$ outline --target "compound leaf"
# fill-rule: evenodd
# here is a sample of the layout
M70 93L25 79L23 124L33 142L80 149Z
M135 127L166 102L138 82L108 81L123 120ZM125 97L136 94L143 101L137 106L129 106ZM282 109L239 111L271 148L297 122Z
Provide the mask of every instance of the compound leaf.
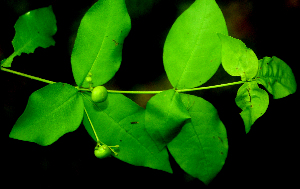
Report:
M229 74L233 76L241 76L242 80L245 81L251 79L257 74L258 66L258 60L255 53L251 49L247 48L245 44L241 41L230 36L226 36L222 34L218 34L221 40L222 44L222 65L225 71Z
M36 48L41 47L46 48L52 45L55 45L55 42L52 37L57 31L55 16L50 5L49 7L41 8L34 10L30 11L19 17L14 27L16 32L15 36L12 42L14 49L14 53L8 58L7 58L6 62L1 65L4 67L10 67L14 57L22 54L20 53L33 53Z
M155 169L161 170L172 173L172 170L169 161L168 153L166 148L161 151L158 150L155 144L145 129L145 110L129 99L121 94L109 94L106 102L93 104L89 94L85 93L84 104L90 119L100 140L109 146L117 145L121 146L117 150L118 156L114 156L117 158L132 165L149 167ZM86 129L95 141L96 140L95 135L86 114L84 116L83 122Z
M180 131L184 121L190 118L190 116L184 106L181 100L179 93L175 92L172 88L171 90L164 91L152 97L148 102L146 108L146 112L145 116L146 126L147 131L155 142L159 150L162 150Z
M71 132L77 129L82 121L83 115L83 102L82 97L78 95L78 90L72 86L67 84L59 83L54 83L40 89L31 94L28 103L24 112L19 118L12 129L10 133L9 137L16 139L25 141L34 142L42 146L46 146L51 144L57 140L66 133Z
M274 56L272 58L268 57L264 57L263 59L259 60L259 70L256 77L256 81L260 84L261 84L272 94L274 99L277 99L285 97L296 92L297 86L297 84L293 73L291 69L285 62L278 58Z
M173 87L177 89L192 88L203 84L212 77L217 70L221 62L221 43L216 33L222 33L227 35L227 27L224 18L220 9L214 0L196 0L183 14L178 17L169 32L164 45L163 60L166 73Z
M191 119L187 121L180 132L167 146L171 154L182 169L192 176L197 178L206 184L207 184L214 178L224 165L228 150L228 141L225 127L220 119L219 119L217 111L212 104L202 98L191 95L181 94L182 100L189 112Z
M246 134L247 133L249 132L251 127L255 121L265 113L268 107L269 101L269 97L268 93L264 90L259 88L257 82L253 81L251 82L247 82L242 85L239 89L236 96L235 101L238 107L242 109L243 110L240 114L244 122Z
M93 5L85 14L80 24L71 57L72 68L74 77L77 85L80 86L87 87L90 85L84 80L89 73L92 73L92 79L94 86L102 85L111 79L118 70L120 66L122 58L122 53L123 41L128 34L131 27L130 17L129 17L124 0L100 0Z

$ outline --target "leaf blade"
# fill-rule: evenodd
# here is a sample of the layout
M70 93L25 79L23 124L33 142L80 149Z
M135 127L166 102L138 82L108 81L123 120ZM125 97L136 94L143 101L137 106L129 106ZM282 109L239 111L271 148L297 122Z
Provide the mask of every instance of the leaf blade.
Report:
M143 166L165 171L171 173L172 171L168 158L168 153L166 149L159 151L145 129L145 110L129 99L121 94L109 94L107 100L102 103L97 103L96 106L92 104L88 95L84 99L85 106L98 136L101 141L108 145L119 145L118 151L118 156L115 157L125 162L138 166ZM86 129L95 141L96 140L92 128L85 114L84 117L83 122Z
M159 150L161 150L180 132L183 122L190 118L190 116L184 106L181 100L179 93L175 92L172 88L171 90L164 91L152 97L148 102L146 107L146 111L145 118L146 124L145 126L147 131L150 135L153 140L156 144Z
M221 33L228 34L225 21L221 11L215 1L209 0L197 0L177 19L170 30L164 45L163 60L166 73L173 87L177 89L192 88L202 85L204 83L214 75L221 62L221 45L216 33Z
M14 57L19 56L23 53L29 54L34 52L36 48L41 47L46 48L50 46L54 46L55 42L52 36L57 32L56 20L55 16L52 10L52 6L41 8L34 10L30 11L19 17L19 18L15 24L15 29L16 33L12 42L14 48L14 52L11 56L7 58L6 62L1 66L6 67L10 67Z
M245 132L247 133L249 132L251 127L257 119L263 115L266 111L268 107L269 101L269 97L268 93L264 90L259 88L256 82L252 81L253 82L247 82L242 85L239 89L236 96L235 101L238 107L239 107L243 110L240 114L244 122L245 128Z
M258 60L255 54L251 49L247 48L245 44L241 41L230 36L226 36L222 34L218 34L219 38L221 39L222 45L222 65L225 71L229 74L233 76L241 76L242 80L245 81L251 79L257 74L258 66Z
M17 139L36 143L43 146L46 146L51 144L57 140L66 133L71 132L77 129L82 121L83 115L83 102L81 96L78 95L78 91L72 86L67 84L59 83L53 83L55 84L50 84L43 88L38 90L31 94L29 98L27 106L23 114L19 118L10 133L9 137Z
M296 92L297 87L297 83L296 82L295 77L291 69L285 62L278 58L274 56L272 58L268 57L265 57L259 61L259 70L257 74L256 79L258 83L263 85L273 96L274 99L277 99L285 97Z
M80 24L74 46L71 57L72 70L77 86L89 87L89 83L84 80L89 73L92 73L93 84L96 86L104 84L111 79L118 70L120 66L122 58L122 49L124 40L131 28L130 18L128 14L124 0L103 0L95 3L87 12L84 16Z
M222 122L219 118L216 109L207 101L199 97L191 95L182 94L183 101L191 116L191 118L183 127L181 131L167 146L170 152L176 161L183 170L192 176L197 178L206 184L208 184L217 174L221 170L227 156L228 150L228 143L226 130Z

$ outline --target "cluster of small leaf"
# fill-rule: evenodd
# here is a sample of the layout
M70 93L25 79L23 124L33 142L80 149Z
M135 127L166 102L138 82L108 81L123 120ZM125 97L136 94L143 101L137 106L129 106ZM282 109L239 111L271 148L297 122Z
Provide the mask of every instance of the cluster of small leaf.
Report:
M165 42L163 56L164 67L173 89L163 91L151 98L144 109L120 93L108 93L104 87L97 88L110 80L119 69L122 57L122 48L124 40L131 28L131 24L124 0L103 0L97 2L86 12L79 27L71 58L72 70L78 88L64 83L54 83L32 93L29 99L27 107L14 126L10 134L10 138L33 142L43 146L50 145L66 133L76 130L82 121L88 133L97 141L97 136L105 145L96 147L95 155L101 157L107 156L107 145L118 145L118 159L136 166L144 166L173 173L169 162L169 151L181 168L189 174L207 184L214 178L224 165L228 150L228 144L226 130L214 106L203 98L178 92L177 90L194 88L202 85L214 75L221 63L225 70L232 76L240 76L244 83L237 92L236 103L242 110L241 116L245 124L246 132L249 132L251 125L266 111L268 104L268 93L257 86L261 84L276 98L281 98L296 92L296 83L291 69L281 60L275 57L266 57L259 61L253 51L249 49L240 41L229 36L224 18L215 0L197 0L174 22ZM44 48L55 44L51 36L56 32L55 19L51 6L31 11L20 17L15 26L16 30L16 35L13 41L15 53L0 64L4 67L10 67L13 57L24 52L29 53L39 46Z
M274 56L272 58L268 57L265 57L259 61L252 49L247 48L243 42L237 39L232 38L232 37L219 34L219 36L222 42L222 65L227 73L233 76L241 76L242 81L246 81L239 89L235 100L238 107L239 107L243 110L240 114L244 122L246 133L248 133L254 122L266 112L269 102L269 96L267 92L259 87L258 84L262 84L273 96L274 99L279 99L296 92L297 85L291 68L284 62L280 59Z

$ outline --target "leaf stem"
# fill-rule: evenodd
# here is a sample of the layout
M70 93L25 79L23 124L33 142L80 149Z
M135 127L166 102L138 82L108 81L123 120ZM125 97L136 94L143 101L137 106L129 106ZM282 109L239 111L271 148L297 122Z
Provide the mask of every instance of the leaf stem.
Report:
M186 92L195 91L209 89L222 87L234 85L239 84L245 83L247 81L237 81L239 82L235 82L223 84L211 86L203 87L195 88L191 89L187 89L175 90L178 92Z
M240 84L247 82L245 81L237 81L239 82L235 82L223 84L211 86L203 87L194 88L190 89L183 89L177 90L175 91L180 93L182 92L186 92L202 90L216 88L228 86ZM157 94L162 92L164 91L126 91L110 90L106 90L110 93L118 93L135 94Z
M93 125L87 112L85 107L84 106L84 110L86 114L88 119L93 131L96 138L98 144L99 143L100 145L100 141L97 135Z
M239 82L235 82L223 84L211 86L194 88L190 89L183 89L177 90L175 91L180 93L182 92L186 92L202 90L216 88L228 86L245 83L247 81L237 81ZM25 77L36 80L51 84L55 83L55 82L37 77L26 74L8 69L1 66L1 70ZM114 93L131 94L157 94L162 92L164 91L128 91L110 90L106 90L110 93ZM75 88L82 91L90 91L90 89L85 88L81 88L77 86Z
M162 92L164 91L125 91L111 90L106 90L110 93L119 93L134 94L157 94Z
M55 82L48 80L33 76L19 72L8 69L1 66L1 70L11 73L22 76L32 79L39 81L45 82L46 83L51 84L55 83Z

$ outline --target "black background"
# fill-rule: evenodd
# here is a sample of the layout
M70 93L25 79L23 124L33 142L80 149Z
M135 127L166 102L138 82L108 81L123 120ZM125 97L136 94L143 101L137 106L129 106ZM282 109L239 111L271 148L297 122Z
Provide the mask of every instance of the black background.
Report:
M299 149L297 116L299 116L297 92L283 99L274 100L270 94L270 102L267 112L255 122L249 133L245 135L243 122L239 115L240 110L236 105L234 100L238 89L240 85L196 92L191 93L200 96L212 103L218 111L220 117L226 127L229 141L229 153L224 167L214 180L207 187L197 179L192 179L179 168L170 156L174 173L170 174L165 172L143 167L136 167L113 158L99 160L94 157L93 151L95 143L87 133L82 125L76 131L66 134L50 146L43 147L33 143L20 141L8 138L9 133L14 124L25 108L30 94L47 84L5 72L1 72L1 88L3 113L1 113L1 132L6 140L2 144L2 164L4 175L3 180L10 183L9 188L23 187L40 188L56 188L81 186L87 188L98 186L108 187L107 182L110 186L151 187L177 187L182 185L188 188L197 186L206 188L235 187L243 188L250 186L272 187L282 185L286 188L295 184L299 175L299 162L295 156ZM193 1L175 0L127 0L127 7L132 20L132 28L124 44L122 65L113 79L105 85L110 89L133 90L154 90L169 89L170 85L166 79L162 62L162 53L164 41L169 30L176 19ZM216 0L225 17L230 35L244 41L248 47L253 49L259 59L265 56L276 56L285 61L292 69L297 81L299 76L299 36L300 0L262 1L247 0L241 1ZM56 45L47 49L37 48L34 54L24 54L15 58L11 69L46 79L74 84L70 61L70 57L77 30L82 16L95 1L89 0L79 1L0 0L0 9L1 26L0 33L0 59L6 58L14 52L11 43L14 36L14 25L18 17L30 10L51 5L56 16L58 30L54 37ZM219 70L204 86L238 81L239 77L231 77L220 66ZM151 95L126 95L144 107Z

